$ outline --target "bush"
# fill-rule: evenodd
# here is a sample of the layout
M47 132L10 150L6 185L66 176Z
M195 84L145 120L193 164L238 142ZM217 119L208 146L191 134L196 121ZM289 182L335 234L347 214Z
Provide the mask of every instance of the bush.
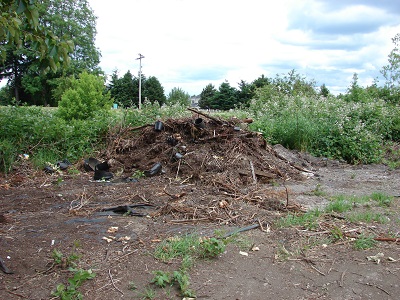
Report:
M78 79L72 79L71 84L72 87L66 90L62 96L61 100L59 103L59 110L58 112L59 116L66 120L85 120L93 117L100 111L109 111L112 105L112 101L109 93L105 93L104 80L102 77L86 73L88 72L83 72Z

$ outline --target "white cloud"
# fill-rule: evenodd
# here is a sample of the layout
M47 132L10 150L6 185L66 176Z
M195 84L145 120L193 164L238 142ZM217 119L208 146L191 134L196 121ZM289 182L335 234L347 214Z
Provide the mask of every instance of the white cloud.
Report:
M119 69L121 77L128 69L135 75L139 72L138 52L146 57L142 60L143 74L157 77L165 89L166 95L174 87L180 87L190 94L199 94L209 82L217 87L226 80L235 88L241 79L250 82L263 74L272 78L278 73L288 73L292 68L320 84L324 83L333 91L344 92L349 84L353 71L358 72L361 83L365 73L368 80L379 75L379 71L386 62L388 54L393 47L391 39L400 29L400 13L389 9L390 2L385 2L378 7L354 1L341 2L336 8L332 3L321 0L296 1L292 0L271 1L249 0L245 2L234 0L115 0L111 2L104 0L88 0L97 17L98 31L96 44L102 54L100 66L109 75L115 69Z

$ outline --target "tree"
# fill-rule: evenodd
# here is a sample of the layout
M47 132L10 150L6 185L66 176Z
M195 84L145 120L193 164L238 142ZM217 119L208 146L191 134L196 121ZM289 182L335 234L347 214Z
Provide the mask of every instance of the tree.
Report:
M151 75L148 79L142 80L143 91L142 96L142 102L143 104L143 100L147 97L148 100L152 103L154 103L154 100L158 102L160 106L164 104L166 101L166 97L164 93L164 89L161 84L156 77L152 76Z
M43 27L40 23L39 13L36 5L35 0L2 0L0 4L0 60L4 63L7 57L11 53L10 48L19 49L25 48L28 46L30 50L34 52L40 61L43 68L55 70L59 67L61 63L69 63L69 53L72 51L73 45L72 41L61 39L48 29Z
M169 94L168 94L166 103L169 105L178 104L186 106L189 106L190 104L190 95L182 90L182 89L178 87L179 88L174 87L176 88L173 88Z
M8 76L10 85L14 87L16 98L20 95L23 95L24 100L31 104L48 105L46 104L56 105L60 98L60 92L52 94L52 90L63 84L65 80L64 78L72 75L77 76L85 70L98 74L102 73L98 66L100 59L100 52L95 48L96 18L89 5L87 0L39 0L36 5L38 13L41 17L38 21L40 27L52 32L55 36L59 36L66 40L74 40L74 46L71 50L69 60L69 64L57 69L57 73L42 72L41 61L37 59L36 54L28 42L22 50L16 49L14 45L10 46L10 57L13 63L5 65L4 70L8 70L14 76Z
M383 67L381 71L382 74L386 80L386 86L390 88L399 87L400 81L400 52L399 48L400 42L400 33L398 33L393 39L392 37L392 41L395 45L394 49L389 53L388 60L389 64Z
M384 66L381 71L382 74L386 80L385 88L381 91L384 95L383 98L390 102L395 103L400 103L400 48L399 50L400 42L400 32L391 40L395 45L394 49L390 53L388 57L388 65Z
M262 73L262 75L252 82L252 84L254 87L255 88L260 88L271 83L270 79L266 78Z
M111 95L115 102L124 107L131 107L133 104L133 100L137 93L139 88L135 85L133 76L129 70L125 74L122 78L118 78L117 70L115 70L112 75L111 82L109 88Z
M212 84L208 84L202 91L200 95L200 99L198 103L200 108L204 109L208 109L211 108L211 102L213 98L217 91L213 85Z
M238 103L238 94L236 89L230 86L231 85L227 82L223 82L220 86L218 91L217 91L212 99L211 104L211 108L216 109L223 110L227 110L235 108L235 107Z
M237 98L238 96L238 104L248 107L252 98L254 97L254 89L255 91L253 84L249 84L242 80L241 81L239 84L239 88Z
M365 100L366 94L362 87L359 86L358 81L358 74L356 73L354 73L349 88L347 89L347 93L344 97L344 99L347 101L358 102L364 102Z
M323 83L320 88L319 95L324 97L328 97L330 93L329 89L328 89L324 83Z
M65 91L59 104L58 114L66 120L83 120L94 117L97 111L109 111L112 103L109 92L105 92L104 78L100 76L83 72L78 79L72 79L72 87Z

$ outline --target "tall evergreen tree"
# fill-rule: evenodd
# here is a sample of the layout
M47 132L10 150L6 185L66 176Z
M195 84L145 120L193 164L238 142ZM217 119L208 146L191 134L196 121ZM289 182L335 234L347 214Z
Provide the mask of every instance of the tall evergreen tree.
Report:
M212 100L215 95L217 91L215 88L212 84L208 84L202 91L200 95L199 106L199 107L203 109L207 109L211 108L211 104Z
M163 105L166 101L166 97L164 93L164 89L159 81L156 77L152 76L144 80L144 83L142 78L142 82L143 92L141 93L142 97L142 104L145 98L152 103L156 101L160 104L158 105Z
M219 89L216 93L212 99L211 104L211 108L216 109L223 110L227 110L235 108L235 107L238 103L238 95L237 91L233 86L232 88L228 82L225 82L220 85Z

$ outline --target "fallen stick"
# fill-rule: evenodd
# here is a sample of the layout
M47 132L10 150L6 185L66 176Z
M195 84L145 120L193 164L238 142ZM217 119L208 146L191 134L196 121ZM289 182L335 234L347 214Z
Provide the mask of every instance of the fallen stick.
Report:
M111 274L111 271L109 270L108 269L108 273L112 284L115 289L123 295L124 295L124 294L121 290L117 288L114 282L113 278Z
M224 123L220 120L207 114L197 110L191 108L187 108L188 110L203 116L212 120L216 122L221 125L222 124Z
M342 272L340 282L339 281L339 286L342 287L344 286L344 277L346 273L346 270Z
M257 180L253 164L251 160L249 160L250 167L253 180L253 184L257 184Z

